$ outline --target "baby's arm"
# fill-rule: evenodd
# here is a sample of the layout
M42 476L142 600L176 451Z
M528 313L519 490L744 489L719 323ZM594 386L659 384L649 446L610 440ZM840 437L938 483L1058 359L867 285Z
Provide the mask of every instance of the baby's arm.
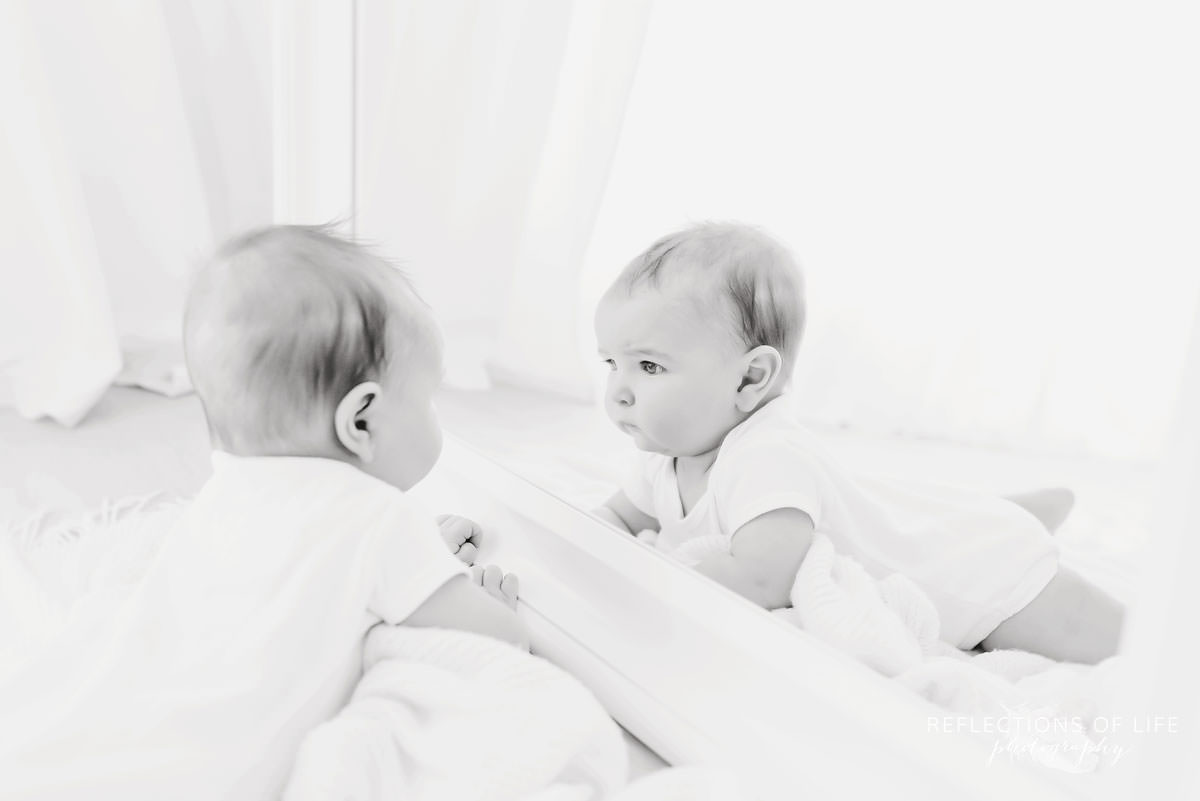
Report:
M630 534L636 534L644 530L658 531L660 527L656 519L646 514L636 507L623 491L618 491L600 507L594 510L593 514L613 526Z
M733 536L729 553L714 554L702 560L694 569L767 610L790 606L790 593L801 563L812 541L814 527L811 517L803 511L792 508L782 508L763 514L740 527Z
M525 650L529 649L529 635L524 625L514 612L517 594L516 577L510 574L506 576L494 565L485 569L476 569L471 578L464 576L455 576L445 583L404 621L405 625L446 628L474 632L512 643Z

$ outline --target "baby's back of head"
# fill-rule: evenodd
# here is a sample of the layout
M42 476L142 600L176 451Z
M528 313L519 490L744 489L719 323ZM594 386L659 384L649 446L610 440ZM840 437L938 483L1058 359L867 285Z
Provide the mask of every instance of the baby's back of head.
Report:
M734 222L705 222L672 233L659 239L634 259L621 273L613 287L632 293L643 287L681 286L694 295L708 319L727 325L746 349L768 344L778 350L783 358L785 375L790 373L805 325L805 299L802 273L792 253L780 242L756 227Z
M364 381L379 380L391 360L404 357L394 351L425 343L435 336L431 317L398 270L360 246L340 238L321 226L273 226L249 232L224 244L198 274L189 292L185 311L184 342L189 373L204 408L214 446L240 455L318 455L333 442L332 410L347 391Z

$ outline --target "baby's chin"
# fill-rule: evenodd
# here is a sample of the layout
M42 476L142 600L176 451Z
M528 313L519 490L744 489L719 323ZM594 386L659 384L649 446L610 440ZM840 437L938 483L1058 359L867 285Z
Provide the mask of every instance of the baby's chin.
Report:
M636 425L625 423L617 423L617 428L630 437L637 449L646 452L660 454L665 456L674 457L682 455L678 451L665 446L658 441L647 435L643 429Z
M625 424L623 424L618 427L632 439L635 446L640 450L648 452L663 453L661 446L646 435L644 431L638 427Z
M654 453L666 456L677 456L678 454L646 436L642 431L638 430L633 432L628 432L635 446L640 450L645 452Z

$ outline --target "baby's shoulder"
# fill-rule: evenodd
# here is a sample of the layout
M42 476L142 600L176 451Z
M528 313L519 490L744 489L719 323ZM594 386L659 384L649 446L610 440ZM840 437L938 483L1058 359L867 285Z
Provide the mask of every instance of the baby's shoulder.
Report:
M712 478L718 484L729 481L762 480L772 484L778 477L799 477L805 475L825 474L832 469L830 460L810 431L800 423L786 419L764 421L765 424L736 429L723 442L712 470Z
M759 412L729 433L722 444L718 458L725 459L761 456L806 456L819 450L811 433L802 424L790 417Z
M305 503L297 501L295 514L300 514L345 536L357 537L377 532L404 531L412 529L426 529L435 525L424 506L407 493L355 468L343 470L332 470L313 476L313 481L307 488L307 495L312 498L317 509L304 509Z

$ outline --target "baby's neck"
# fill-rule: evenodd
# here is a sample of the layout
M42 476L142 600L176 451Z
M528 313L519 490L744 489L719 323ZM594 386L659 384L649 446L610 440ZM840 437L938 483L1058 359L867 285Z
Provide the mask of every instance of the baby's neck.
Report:
M675 456L675 468L677 475L681 473L690 476L699 476L707 473L714 463L720 451L720 445L708 451L700 454L688 456Z
M674 462L676 474L694 477L705 475L711 468L717 458L726 438L732 431L743 423L769 402L779 396L782 392L776 392L770 396L764 399L754 411L742 414L736 424L730 427L717 445L709 450L698 454L687 456L676 456Z
M313 437L305 441L298 438L291 440L276 439L272 441L242 441L230 442L213 439L213 448L235 456L248 457L290 457L321 458L354 463L346 451L336 446L329 437L323 438Z

